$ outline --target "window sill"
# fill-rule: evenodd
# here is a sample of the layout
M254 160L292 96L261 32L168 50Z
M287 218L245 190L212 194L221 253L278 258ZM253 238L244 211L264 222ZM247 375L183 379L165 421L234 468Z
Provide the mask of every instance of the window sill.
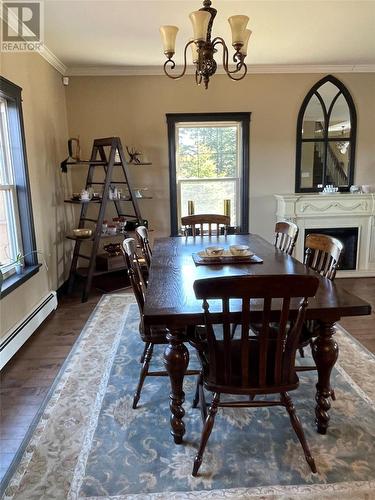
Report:
M25 267L25 268L21 274L14 274L4 280L1 287L0 298L1 299L17 288L22 284L28 280L38 272L42 264L36 264L38 265L29 266Z

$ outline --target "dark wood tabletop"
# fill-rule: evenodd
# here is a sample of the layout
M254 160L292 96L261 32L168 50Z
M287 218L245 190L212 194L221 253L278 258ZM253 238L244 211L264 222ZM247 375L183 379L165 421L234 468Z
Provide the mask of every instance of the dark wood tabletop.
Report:
M195 298L193 284L196 279L224 276L253 275L316 274L300 262L277 249L271 244L256 234L198 238L188 237L178 237L160 238L155 241L144 310L144 322L150 324L165 324L175 327L202 322L202 303ZM338 284L320 276L321 283L315 297L310 299L307 314L308 319L316 319L331 313L336 317L366 315L371 313L371 306L366 302L348 292ZM196 266L191 255L211 245L219 245L225 247L234 244L245 244L249 246L251 251L263 259L263 263L245 263L203 266Z

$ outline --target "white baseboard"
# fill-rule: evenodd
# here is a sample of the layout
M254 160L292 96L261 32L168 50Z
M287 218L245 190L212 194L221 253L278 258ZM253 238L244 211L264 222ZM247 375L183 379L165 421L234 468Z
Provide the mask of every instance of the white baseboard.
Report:
M52 291L47 295L35 306L31 312L5 334L4 338L1 342L0 347L0 371L12 357L43 322L53 310L57 309L57 296L55 291Z

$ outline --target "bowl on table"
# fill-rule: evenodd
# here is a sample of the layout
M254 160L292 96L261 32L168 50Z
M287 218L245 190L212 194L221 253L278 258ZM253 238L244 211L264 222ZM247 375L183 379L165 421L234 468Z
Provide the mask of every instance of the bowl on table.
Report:
M76 228L78 229L73 229L73 235L78 238L90 238L92 235L92 229L84 228Z
M210 247L206 247L205 251L208 256L213 257L218 257L222 256L224 252L224 248L223 247L215 246L208 246Z
M254 254L250 251L249 246L245 245L231 245L229 248L230 252L233 256L237 256L241 257L250 256Z

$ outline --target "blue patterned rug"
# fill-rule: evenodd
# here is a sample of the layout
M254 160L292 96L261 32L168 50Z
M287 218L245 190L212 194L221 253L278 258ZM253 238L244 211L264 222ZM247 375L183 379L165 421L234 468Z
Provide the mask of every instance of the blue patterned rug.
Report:
M183 445L175 445L170 434L169 417L169 382L167 378L147 377L138 408L134 411L131 406L140 366L138 361L143 348L138 335L138 311L129 296L106 296L93 316L64 372L65 378L50 409L46 408L45 425L39 431L40 435L31 442L28 461L24 458L7 491L6 498L78 498L82 499L127 498L259 498L339 498L370 498L375 488L375 451L374 358L343 331L337 333L341 347L340 362L334 370L332 380L337 399L332 405L330 427L325 437L315 432L314 417L316 372L306 372L300 375L300 388L291 394L300 417L318 469L318 475L312 474L305 461L301 447L290 425L286 411L282 408L236 409L219 409L198 478L191 477L193 461L199 442L202 425L199 409L193 409L191 404L195 388L195 377L188 377L184 388L186 395L186 438ZM123 311L109 328L105 318L114 307ZM154 353L154 367L162 368L163 347L156 347ZM82 377L95 377L96 382L87 380L90 386L81 386ZM369 374L365 383L360 383L364 368ZM71 452L81 439L76 455L67 453L67 447ZM107 353L103 353L104 340L107 340ZM72 476L61 479L68 469ZM86 400L92 391L92 403Z

